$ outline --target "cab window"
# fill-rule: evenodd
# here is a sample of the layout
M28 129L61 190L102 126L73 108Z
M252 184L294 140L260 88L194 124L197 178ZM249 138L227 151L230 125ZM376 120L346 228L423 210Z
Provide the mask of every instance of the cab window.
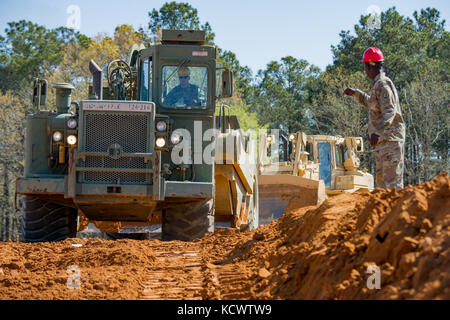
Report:
M306 146L305 151L308 152L308 161L314 161L313 146L314 145L310 142L307 142Z
M338 166L343 166L344 164L345 159L344 158L344 146L342 145L335 145L336 164Z
M208 71L206 67L196 66L171 65L162 67L162 83L161 104L166 107L202 108L206 108L208 104Z
M319 142L318 144L319 160L320 162L319 167L319 171L320 177L324 182L326 187L330 187L331 185L331 147L330 143L326 142Z
M152 100L152 61L150 60L146 60L142 62L141 67L141 74L140 79L141 79L139 91L140 95L140 100L143 101L148 101Z
M216 86L215 90L216 94L216 97L219 97L220 95L220 88L222 76L222 69L216 69Z

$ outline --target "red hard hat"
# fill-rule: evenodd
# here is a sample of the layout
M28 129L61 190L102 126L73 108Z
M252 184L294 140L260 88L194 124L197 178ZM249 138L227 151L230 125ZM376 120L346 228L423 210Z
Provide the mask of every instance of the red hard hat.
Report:
M379 49L375 47L371 47L364 51L362 62L379 62L384 61L384 57L382 51Z

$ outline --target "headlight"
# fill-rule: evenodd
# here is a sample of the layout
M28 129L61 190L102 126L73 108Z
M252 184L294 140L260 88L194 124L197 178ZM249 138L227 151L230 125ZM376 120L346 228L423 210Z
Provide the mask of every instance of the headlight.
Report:
M160 137L156 139L156 146L160 148L163 148L166 144L166 140L164 138Z
M173 133L171 137L171 142L174 146L175 145L181 142L181 136L179 134L175 133Z
M67 122L67 124L68 128L73 129L75 129L77 125L77 123L76 119L69 119Z
M156 127L157 131L161 132L166 131L167 126L166 122L162 121L159 121L156 125Z
M53 140L56 142L58 142L62 140L63 136L61 132L57 131L56 130L53 134Z
M272 136L267 136L266 141L267 139L267 143L271 143L273 139Z
M295 135L294 134L290 134L289 136L289 140L290 142L294 141L295 137Z
M69 135L67 138L67 143L70 145L75 145L77 142L77 137L74 135Z

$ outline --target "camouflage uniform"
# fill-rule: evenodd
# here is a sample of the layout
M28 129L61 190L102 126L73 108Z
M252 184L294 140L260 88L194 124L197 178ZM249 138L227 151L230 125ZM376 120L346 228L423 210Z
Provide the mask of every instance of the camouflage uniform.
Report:
M164 100L164 105L169 106L177 105L179 104L189 106L199 106L200 104L198 93L199 89L196 85L190 84L185 88L183 88L179 85L171 90L170 92Z
M369 138L373 133L379 136L378 144L375 148L376 168L376 181L378 187L387 188L403 188L404 154L405 130L405 123L402 116L397 91L391 80L381 71L379 75L374 79L369 95L357 89L355 95L358 99L369 111Z

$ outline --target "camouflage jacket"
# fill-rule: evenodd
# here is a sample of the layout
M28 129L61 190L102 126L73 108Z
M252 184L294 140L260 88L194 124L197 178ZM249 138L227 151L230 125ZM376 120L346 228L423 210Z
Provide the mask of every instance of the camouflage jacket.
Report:
M200 105L198 93L199 90L198 87L190 83L187 88L183 88L179 85L171 90L170 92L164 100L164 105L169 106L198 106Z
M397 91L392 81L391 81L382 70L379 75L374 79L371 89L370 95L369 95L357 89L355 95L358 99L369 111L369 125L368 127L369 137L375 133L380 137L378 142L391 141L404 141L406 129L399 102Z

